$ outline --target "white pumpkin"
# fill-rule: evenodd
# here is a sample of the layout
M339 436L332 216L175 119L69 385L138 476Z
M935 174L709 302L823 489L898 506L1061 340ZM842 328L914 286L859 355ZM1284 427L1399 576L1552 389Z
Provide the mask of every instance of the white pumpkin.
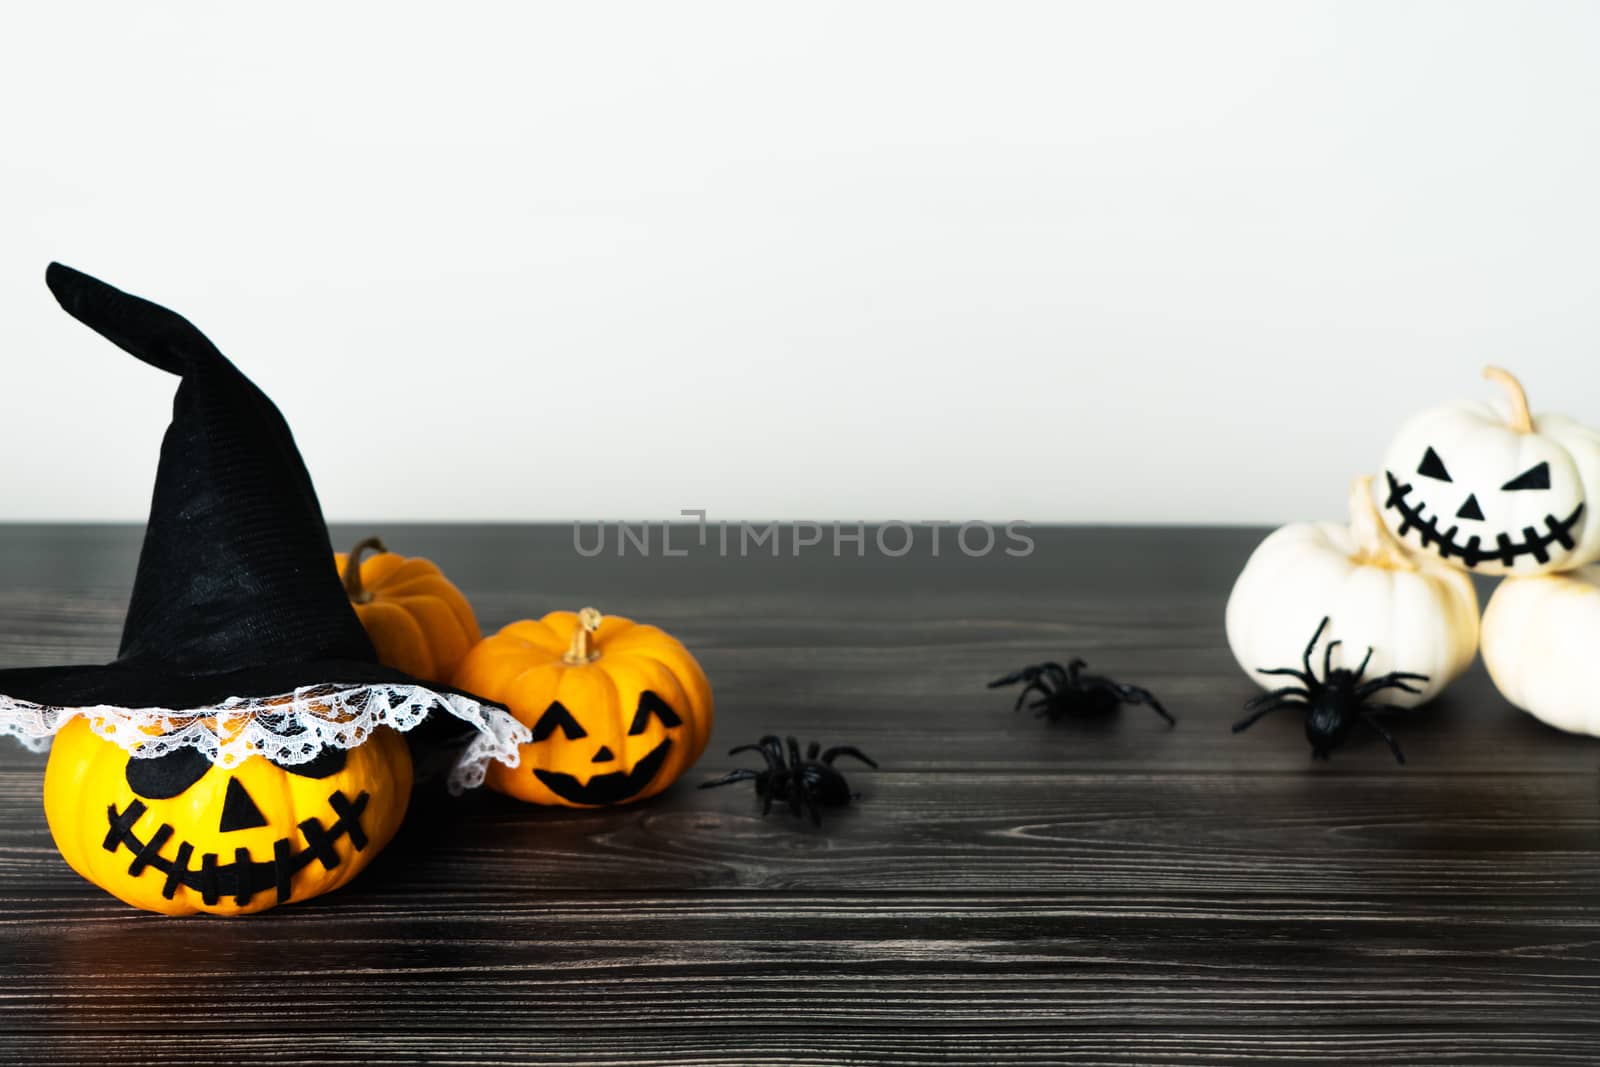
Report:
M1523 389L1510 373L1490 366L1483 373L1505 390L1510 407L1504 413L1488 403L1464 403L1427 410L1409 419L1394 438L1384 462L1383 520L1391 532L1409 547L1475 573L1523 576L1573 568L1600 559L1600 522L1589 503L1600 498L1600 433L1561 415L1531 416Z
M1415 706L1435 696L1470 665L1478 646L1478 601L1470 578L1460 571L1406 554L1384 529L1373 502L1370 478L1362 477L1352 486L1350 526L1329 522L1292 523L1273 532L1254 551L1235 584L1226 607L1226 635L1239 665L1264 689L1283 682L1257 673L1264 668L1299 667L1307 645L1324 617L1329 619L1312 659L1320 678L1327 642L1338 641L1331 666L1357 669L1371 647L1372 655L1363 676L1371 678L1394 671L1413 672L1429 677L1416 695L1398 689L1385 691L1383 701L1404 707Z
M1600 566L1589 566L1573 572L1503 580L1490 599L1482 624L1482 648L1486 666L1497 688L1510 703L1549 724L1569 732L1600 735Z

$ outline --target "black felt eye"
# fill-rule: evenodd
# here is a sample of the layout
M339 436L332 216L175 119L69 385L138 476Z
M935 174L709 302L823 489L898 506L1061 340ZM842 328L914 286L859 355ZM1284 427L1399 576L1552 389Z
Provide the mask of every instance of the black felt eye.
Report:
M1452 479L1442 460L1432 447L1428 447L1417 471L1421 475L1433 479L1451 483Z
M319 779L326 778L343 770L347 761L347 750L332 746L326 746L318 754L308 761L296 764L282 763L275 760L270 761L285 771L304 778Z
M124 775L129 785L137 795L146 799L168 799L178 796L199 781L212 767L211 761L195 748L185 746L161 756L150 758L129 757Z
M1549 466L1547 462L1541 462L1506 483L1500 488L1505 491L1534 490L1550 489L1550 477Z
M668 728L681 725L682 720L672 708L653 691L646 690L641 695L637 711L628 731L629 736L644 733L652 715L660 719L663 725Z
M586 737L586 732L569 711L558 701L554 701L532 729L532 740L538 742L549 738L559 727L569 741Z

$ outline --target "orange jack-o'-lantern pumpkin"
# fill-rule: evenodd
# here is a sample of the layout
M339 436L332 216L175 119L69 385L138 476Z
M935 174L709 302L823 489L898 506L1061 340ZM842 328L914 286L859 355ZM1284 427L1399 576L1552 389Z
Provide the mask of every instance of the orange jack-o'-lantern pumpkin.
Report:
M405 741L397 732L382 727L354 749L325 748L307 763L278 765L257 754L228 769L191 747L179 747L158 757L137 757L96 734L86 718L73 718L54 738L43 785L47 822L61 855L83 877L135 907L173 915L203 912L225 915L245 914L324 894L350 881L390 841L404 817L412 784L412 766Z
M533 803L586 807L628 803L660 793L696 761L705 747L712 725L713 703L710 686L700 666L681 643L659 629L588 609L578 613L557 610L539 620L516 621L472 648L457 673L454 685L506 705L532 732L532 742L521 746L519 767L490 766L487 781L491 788Z

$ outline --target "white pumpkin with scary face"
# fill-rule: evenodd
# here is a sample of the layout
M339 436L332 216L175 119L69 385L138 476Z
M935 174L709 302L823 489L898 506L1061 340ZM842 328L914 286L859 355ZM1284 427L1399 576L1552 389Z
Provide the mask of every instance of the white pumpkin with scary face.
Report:
M1600 616L1600 566L1590 566L1568 573L1508 579L1499 584L1484 614L1482 638L1484 661L1497 688L1510 703L1551 725L1569 732L1600 735Z
M1373 505L1369 478L1362 477L1351 486L1351 525L1328 522L1297 522L1273 531L1251 556L1235 584L1226 607L1226 633L1231 650L1246 673L1263 688L1273 688L1284 680L1261 675L1260 669L1298 666L1323 617L1330 619L1311 657L1320 670L1329 642L1338 640L1330 665L1355 670L1373 649L1362 676L1370 679L1396 670L1428 676L1415 693L1393 688L1382 693L1383 702L1409 708L1432 698L1469 666L1477 651L1479 621L1477 596L1467 575L1426 558L1409 557L1386 533Z
M1405 423L1391 444L1384 463L1385 483L1378 498L1386 526L1408 547L1474 573L1523 576L1575 568L1600 558L1600 517L1595 517L1591 500L1600 500L1600 434L1563 415L1530 416L1524 393L1514 377L1499 368L1488 367L1484 375L1505 388L1511 406L1508 414L1487 403L1466 403L1425 410Z

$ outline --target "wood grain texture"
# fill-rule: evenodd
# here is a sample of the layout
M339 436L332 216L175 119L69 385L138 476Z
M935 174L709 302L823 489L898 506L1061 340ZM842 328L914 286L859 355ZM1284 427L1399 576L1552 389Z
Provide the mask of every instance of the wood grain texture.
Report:
M1477 667L1443 699L1395 725L1412 763L1396 768L1382 745L1359 740L1319 765L1287 716L1235 738L1227 729L1253 688L1230 659L1221 630L1223 598L1260 530L1037 530L1031 557L833 557L826 544L793 557L578 555L567 527L406 527L381 531L396 550L433 557L467 590L488 629L520 616L587 604L661 623L697 651L718 693L713 748L685 782L645 805L606 812L538 811L486 793L456 800L424 786L398 839L347 889L251 920L166 919L135 913L77 878L56 855L39 807L41 760L7 744L0 756L0 1062L613 1064L1048 1063L1596 1063L1600 1037L1600 746L1551 731L1504 704ZM0 645L6 665L103 660L114 651L139 536L131 528L0 527ZM700 792L692 784L738 764L721 753L770 730L863 747L884 768L849 773L864 799L816 829L777 813L762 820L748 788ZM1155 690L1181 719L1175 730L1137 707L1105 720L1049 725L1019 714L983 681L1016 665L1073 655Z

